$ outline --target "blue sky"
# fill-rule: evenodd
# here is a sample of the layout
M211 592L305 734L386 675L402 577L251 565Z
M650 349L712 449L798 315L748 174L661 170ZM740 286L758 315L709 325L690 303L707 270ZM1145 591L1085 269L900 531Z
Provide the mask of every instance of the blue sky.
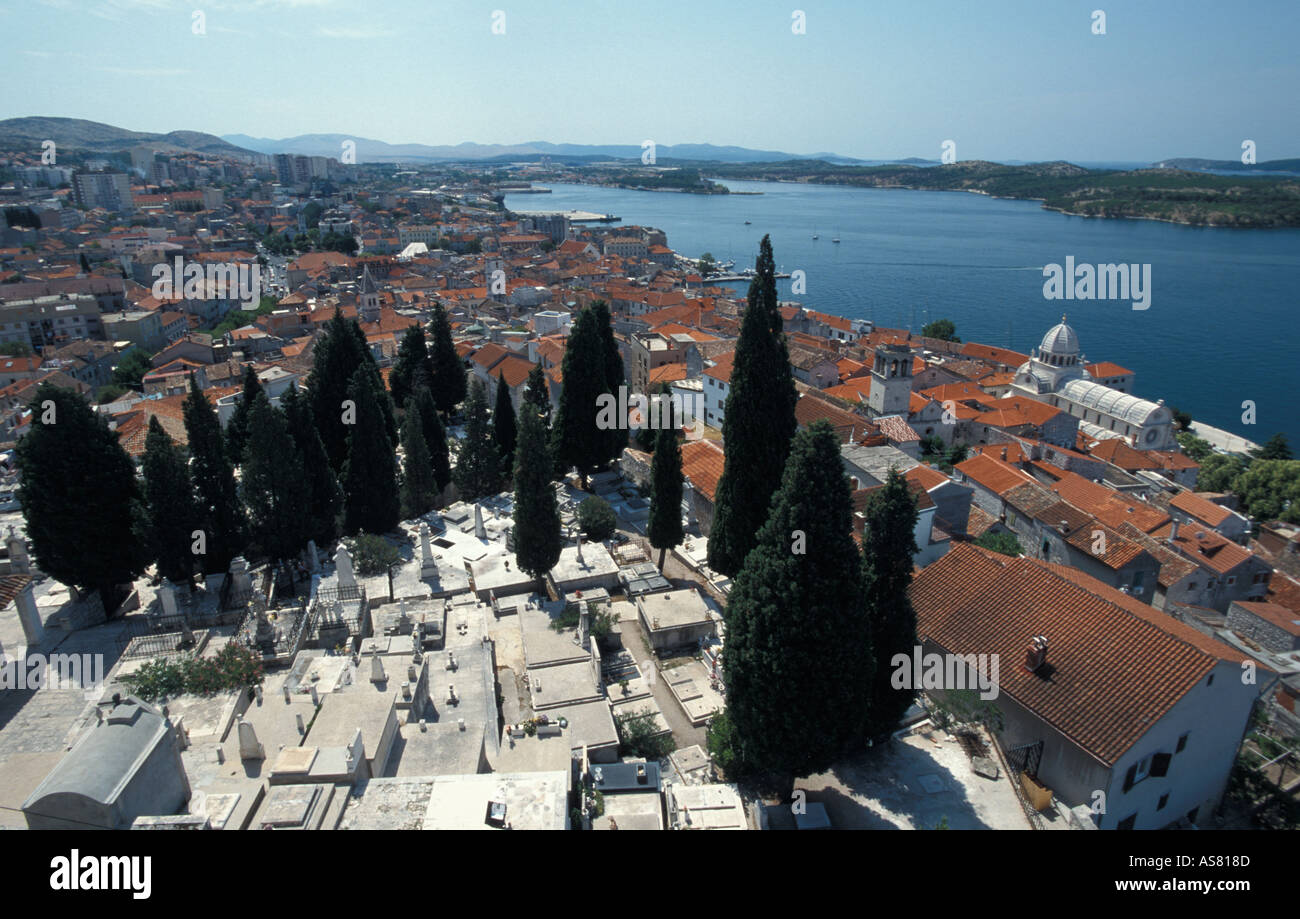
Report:
M342 133L388 141L442 144L464 142L717 143L802 153L825 151L863 157L939 156L943 140L954 139L958 159L1144 161L1179 155L1237 159L1244 139L1256 141L1259 160L1299 156L1300 2L1273 2L986 0L775 2L512 0L448 3L408 0L5 0L0 6L0 116L49 115L85 118L143 131L186 129L279 138L305 133ZM1092 34L1092 10L1106 12L1106 35ZM206 35L192 34L193 10L204 11ZM806 34L792 33L794 9L806 14ZM492 34L494 11L504 12L505 34Z

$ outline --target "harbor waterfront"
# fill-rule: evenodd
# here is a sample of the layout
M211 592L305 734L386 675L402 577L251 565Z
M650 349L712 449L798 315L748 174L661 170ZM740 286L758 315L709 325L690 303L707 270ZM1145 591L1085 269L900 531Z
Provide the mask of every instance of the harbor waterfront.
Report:
M1045 328L1067 312L1090 360L1113 361L1136 372L1136 394L1179 407L1195 419L1251 441L1262 441L1278 430L1300 442L1300 417L1291 395L1300 383L1294 352L1300 343L1294 322L1294 280L1300 273L1300 230L1205 229L1139 220L1077 218L1043 210L1036 202L1004 200L974 194L729 181L725 185L746 195L684 195L551 183L547 204L555 211L578 210L615 215L626 225L648 225L663 229L673 250L693 258L705 252L748 269L760 238L770 232L780 272L804 271L806 293L792 295L790 279L779 281L780 295L826 312L917 332L928 320L952 318L962 339L1029 352ZM1043 266L1064 263L1069 255L1078 263L1151 264L1152 289L1149 309L1135 311L1128 300L1057 301L1044 298ZM506 195L506 206L536 211L536 198ZM1255 424L1243 424L1244 402L1254 402Z

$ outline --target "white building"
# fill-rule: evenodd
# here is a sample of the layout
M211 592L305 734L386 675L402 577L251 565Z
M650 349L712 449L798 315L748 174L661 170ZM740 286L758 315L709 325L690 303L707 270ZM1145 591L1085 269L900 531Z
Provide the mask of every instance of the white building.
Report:
M1097 439L1122 438L1134 448L1142 450L1164 450L1176 447L1171 411L1161 401L1153 403L1093 381L1086 369L1086 360L1081 353L1077 334L1063 321L1049 330L1028 361L1018 369L1012 384L1012 390L1053 406L1080 419L1079 428L1084 434Z

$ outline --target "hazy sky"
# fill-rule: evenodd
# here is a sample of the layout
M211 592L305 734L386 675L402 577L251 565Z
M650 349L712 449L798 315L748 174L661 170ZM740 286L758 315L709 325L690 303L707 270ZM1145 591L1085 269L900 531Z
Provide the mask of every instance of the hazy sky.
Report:
M1258 160L1300 156L1298 0L1143 0L1136 2L1041 0L882 0L769 2L514 0L449 3L407 0L6 0L0 6L0 116L53 115L90 119L142 131L196 130L280 138L305 133L342 133L388 141L442 144L473 142L716 143L801 153L827 151L863 157L939 156L943 140L954 139L958 159L1144 161L1180 155L1237 159L1244 139L1256 141ZM1106 11L1106 35L1093 34L1093 9ZM207 34L193 35L194 10L204 13ZM792 32L796 8L806 15L806 34ZM495 12L504 13L504 34L493 34Z

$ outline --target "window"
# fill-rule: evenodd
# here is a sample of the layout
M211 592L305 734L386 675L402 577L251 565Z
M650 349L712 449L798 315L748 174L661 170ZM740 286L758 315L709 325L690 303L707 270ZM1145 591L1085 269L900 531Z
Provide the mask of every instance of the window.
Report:
M1175 753L1180 753L1186 748L1190 732L1185 732L1179 737L1176 748Z
M1117 830L1130 831L1135 828L1137 813L1135 812L1117 824Z
M1231 575L1227 577L1226 582L1228 586L1232 586L1236 584L1237 579L1236 576L1231 576Z
M1137 763L1137 768L1134 780L1135 784L1149 776L1153 757L1149 755Z
M1169 793L1164 793L1160 798L1157 805L1157 810L1163 810L1167 804L1169 797Z
M1214 675L1210 674L1207 680L1207 686L1213 685Z

